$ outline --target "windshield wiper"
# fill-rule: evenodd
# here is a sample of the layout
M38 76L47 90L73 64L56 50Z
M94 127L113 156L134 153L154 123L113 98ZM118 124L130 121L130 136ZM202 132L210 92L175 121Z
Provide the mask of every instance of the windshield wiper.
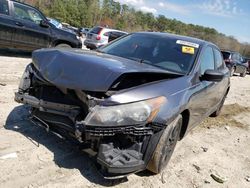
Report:
M186 74L175 71L164 68L160 66L155 65L155 64L148 60L138 58L132 57L126 57L129 59L137 61L137 62L147 64L158 68L162 69L166 71L170 74L180 75L184 75Z
M143 59L132 57L128 57L128 59L134 60L140 63L145 63L146 64L153 65L151 61Z

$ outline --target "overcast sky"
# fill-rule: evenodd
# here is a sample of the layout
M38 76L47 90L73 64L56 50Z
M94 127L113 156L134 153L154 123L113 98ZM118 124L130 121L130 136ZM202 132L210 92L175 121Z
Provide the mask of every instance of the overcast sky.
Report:
M173 18L177 19L186 23L198 24L199 25L211 27L224 34L233 36L241 42L250 42L250 0L114 0L120 2L123 4L127 4L132 6L138 10L141 10L145 12L152 12L156 16L160 14L164 15L168 18Z

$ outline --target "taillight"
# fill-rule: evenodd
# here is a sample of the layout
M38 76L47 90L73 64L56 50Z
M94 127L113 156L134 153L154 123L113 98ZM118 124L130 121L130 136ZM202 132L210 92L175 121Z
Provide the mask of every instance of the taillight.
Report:
M101 36L99 35L97 35L96 40L101 40Z

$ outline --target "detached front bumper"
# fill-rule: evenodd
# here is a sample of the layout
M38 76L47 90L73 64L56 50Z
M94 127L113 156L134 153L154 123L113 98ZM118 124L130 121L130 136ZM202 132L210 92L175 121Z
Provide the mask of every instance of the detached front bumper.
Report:
M159 140L163 127L154 125L147 126L143 125L139 126L134 125L117 127L117 126L104 127L100 126L91 126L84 124L84 121L73 121L82 110L77 106L57 103L42 100L30 95L27 93L17 92L15 95L15 101L21 103L30 105L32 108L31 116L35 117L35 122L40 125L43 125L47 130L50 129L54 132L60 134L66 133L84 145L86 151L92 155L96 156L98 164L100 164L102 173L105 177L112 178L119 176L125 176L128 174L140 171L145 169Z

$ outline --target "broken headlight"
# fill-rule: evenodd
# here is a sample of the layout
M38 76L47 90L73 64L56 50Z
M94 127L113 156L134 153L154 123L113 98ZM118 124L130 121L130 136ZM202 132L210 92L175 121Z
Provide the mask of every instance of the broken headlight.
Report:
M110 126L115 125L119 126L126 125L132 125L145 123L150 122L154 119L158 112L162 104L166 102L166 98L164 97L160 97L156 98L143 101L126 104L117 105L113 106L95 106L88 115L85 120L86 125L105 126Z
M19 85L19 90L25 91L26 90L30 87L31 83L30 76L30 65L28 65L25 70L21 78Z

